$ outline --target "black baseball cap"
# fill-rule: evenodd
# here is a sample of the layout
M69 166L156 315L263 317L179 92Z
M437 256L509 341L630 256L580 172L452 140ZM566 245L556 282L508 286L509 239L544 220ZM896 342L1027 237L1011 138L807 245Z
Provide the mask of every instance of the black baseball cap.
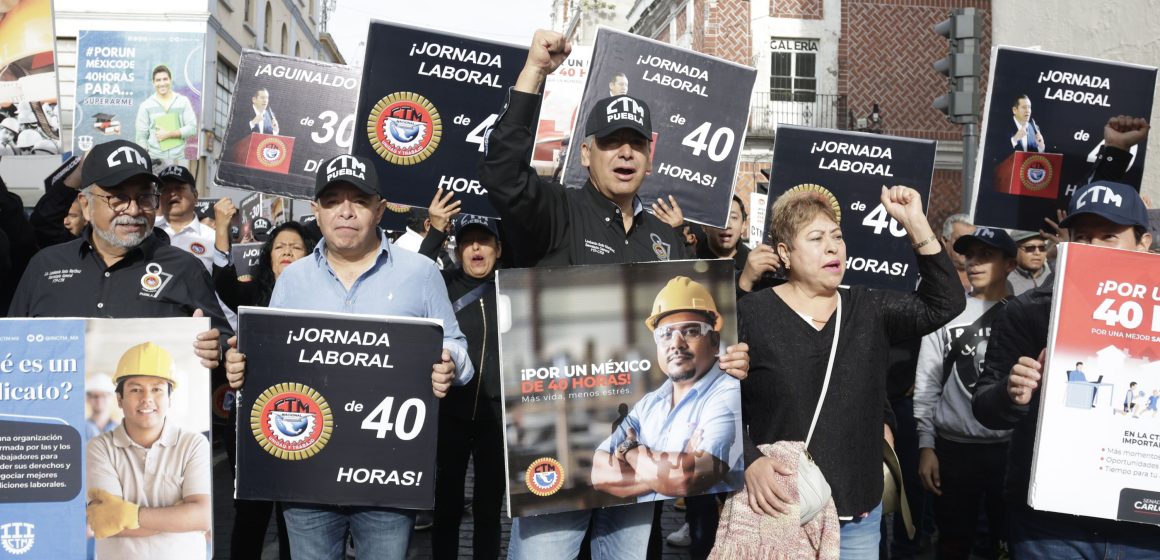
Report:
M94 146L88 153L82 165L82 182L85 187L95 184L105 187L117 186L129 179L139 176L146 176L156 183L161 182L152 171L152 162L147 152L138 145L130 141L118 139Z
M1138 192L1131 185L1108 181L1096 181L1083 186L1072 196L1068 206L1068 216L1058 224L1065 228L1071 227L1077 217L1086 214L1093 214L1120 225L1148 228L1149 223L1147 210Z
M342 154L329 160L319 167L316 177L315 200L330 186L339 183L348 183L365 193L373 195L379 195L377 175L372 161L364 157Z
M585 136L594 136L599 139L604 138L624 128L632 129L647 139L651 141L652 137L652 131L649 107L644 101L627 95L620 95L599 100L592 109L588 116L585 129Z
M454 236L458 242L462 232L472 228L481 228L485 229L498 240L499 236L498 227L498 220L482 216L468 215L461 215L454 220Z
M189 185L194 185L197 181L186 167L174 164L166 166L159 171L157 175L161 182L170 181L175 181Z
M1000 250L1008 258L1016 257L1017 249L1016 244L1006 230L1000 228L982 227L977 227L974 233L959 237L953 245L953 249L960 254L964 254L971 243L980 243Z
M267 239L269 231L272 229L272 225L269 219L262 217L256 217L251 224L251 233L256 241L264 241Z

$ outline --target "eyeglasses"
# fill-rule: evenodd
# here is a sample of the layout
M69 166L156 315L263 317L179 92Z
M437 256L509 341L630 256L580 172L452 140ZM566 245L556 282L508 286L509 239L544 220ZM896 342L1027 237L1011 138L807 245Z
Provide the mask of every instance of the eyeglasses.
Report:
M1046 244L1037 244L1035 245L1024 245L1020 247L1020 251L1021 250L1028 253L1043 252L1047 252L1048 248Z
M131 203L135 201L140 209L144 211L148 211L157 209L160 201L160 194L156 192L145 192L133 197L121 193L109 195L104 195L93 193L94 196L104 199L109 206L113 211L118 213L126 211L129 207Z
M699 340L712 330L712 326L704 322L697 321L676 323L657 327L653 332L654 340L658 345L670 343L678 333L685 341L690 342Z

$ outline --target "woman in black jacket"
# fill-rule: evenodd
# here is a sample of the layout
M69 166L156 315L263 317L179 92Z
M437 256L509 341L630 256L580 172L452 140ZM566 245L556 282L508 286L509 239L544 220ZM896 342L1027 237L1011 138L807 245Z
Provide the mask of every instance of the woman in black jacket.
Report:
M472 216L465 216L455 221L456 254L460 266L442 272L457 320L468 341L468 351L477 374L466 385L452 388L440 404L434 525L432 533L432 549L435 560L458 558L460 521L464 505L464 483L469 457L474 459L475 481L472 505L474 522L472 558L496 558L499 553L501 537L500 516L506 486L503 449L503 423L500 386L498 329L494 272L502 252L495 220ZM437 194L430 213L432 225L420 248L420 253L434 260L442 249L447 225L458 212L458 202L450 203L451 190L443 196Z

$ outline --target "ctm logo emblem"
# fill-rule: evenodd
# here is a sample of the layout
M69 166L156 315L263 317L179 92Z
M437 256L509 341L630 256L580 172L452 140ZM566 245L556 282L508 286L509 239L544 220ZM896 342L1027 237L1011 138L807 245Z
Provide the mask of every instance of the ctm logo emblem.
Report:
M148 167L145 157L139 152L127 146L123 146L113 151L107 158L107 166L114 167L124 164L136 164L144 167Z
M1111 188L1103 185L1097 185L1080 195L1075 206L1080 209L1090 203L1108 205L1113 205L1116 207L1122 207L1122 197L1114 192Z
M17 555L21 555L29 551L33 547L35 540L35 536L34 531L35 527L32 523L18 522L6 523L0 526L0 547L10 554Z
M642 121L644 116L644 108L635 100L630 97L625 96L614 100L608 106L606 110L606 116L611 120L618 118L617 115L624 113L629 113L637 117L638 122Z

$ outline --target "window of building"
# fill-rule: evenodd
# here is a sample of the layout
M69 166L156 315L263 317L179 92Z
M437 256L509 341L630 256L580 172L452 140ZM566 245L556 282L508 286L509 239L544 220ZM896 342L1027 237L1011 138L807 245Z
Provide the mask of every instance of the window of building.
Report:
M245 0L244 5L244 22L248 24L253 22L253 0Z
M267 0L265 8L264 35L264 39L263 44L264 50L270 51L273 38L273 16L271 3Z
M294 56L297 57L301 57L301 46L300 42L295 42Z
M230 114L230 106L237 77L237 69L226 60L219 57L217 61L216 91L214 121L214 133L217 138L223 139L228 126Z
M811 39L785 38L773 38L770 42L771 53L770 100L777 101L815 102L817 93L816 64L817 59L818 41Z
M289 54L289 40L288 27L284 22L281 29L281 50L282 54Z

